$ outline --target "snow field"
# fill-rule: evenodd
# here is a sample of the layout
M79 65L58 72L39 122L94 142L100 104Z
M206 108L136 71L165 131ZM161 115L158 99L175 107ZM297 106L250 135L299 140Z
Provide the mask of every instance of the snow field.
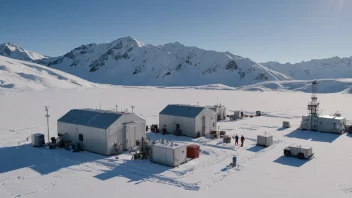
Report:
M300 93L258 92L182 89L162 89L151 87L140 88L112 86L101 88L62 90L58 89L38 92L13 92L0 96L0 112L7 112L0 114L0 190L0 197L71 197L75 196L98 197L110 197L114 195L158 197L164 196L173 197L210 197L228 195L247 197L350 197L352 186L350 179L352 175L350 171L352 139L350 134L340 135L301 131L296 130L300 123L300 116L306 113L305 107L310 98L309 94ZM217 96L222 104L230 111L243 109L247 114L253 114L257 110L262 110L263 116L245 119L234 122L219 122L220 130L224 130L230 135L244 135L246 139L244 147L234 147L233 143L229 144L221 144L220 139L203 142L196 139L148 133L153 140L163 138L179 142L201 144L201 157L173 169L155 164L147 160L129 160L129 156L125 155L118 160L113 157L108 157L86 152L72 153L62 149L49 150L44 148L32 148L26 139L31 133L41 132L45 134L46 130L44 106L49 105L51 135L56 135L56 120L72 108L95 108L101 104L102 109L127 108L131 105L136 105L135 112L146 119L148 125L158 123L158 112L168 104L197 104L204 105L215 104ZM319 94L318 99L326 115L338 111L348 118L352 118L351 107L351 96L344 94ZM283 148L292 143L313 145L314 157L308 161L283 157ZM256 136L265 132L274 134L274 145L268 148L256 147ZM230 169L225 167L231 163L233 154L238 156L238 167ZM291 121L292 128L286 129L281 128L283 120Z

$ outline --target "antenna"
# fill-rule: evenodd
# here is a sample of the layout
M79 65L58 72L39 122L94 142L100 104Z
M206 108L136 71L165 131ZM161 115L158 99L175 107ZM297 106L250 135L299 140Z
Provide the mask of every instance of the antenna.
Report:
M48 112L49 112L49 106L45 106L46 115L45 115L47 119L47 138L49 144L49 118L50 116Z
M133 108L134 110L135 106L131 106L132 110L132 114L133 112Z
M315 79L312 83L312 93L311 100L308 104L308 109L311 119L310 118L311 126L311 131L314 125L314 131L316 127L317 126L313 124L313 119L316 119L319 115L319 102L317 100L317 84L318 84L316 80Z
M99 99L99 103L100 109L101 111L101 104Z
M116 104L116 110L118 113L118 106Z
M197 102L197 106L199 106L199 102Z

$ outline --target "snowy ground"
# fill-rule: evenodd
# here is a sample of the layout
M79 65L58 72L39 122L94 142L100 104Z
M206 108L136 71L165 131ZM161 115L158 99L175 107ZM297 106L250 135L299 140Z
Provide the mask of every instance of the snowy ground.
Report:
M289 92L249 92L224 90L171 89L147 87L111 87L103 88L84 88L68 90L50 89L39 92L1 92L0 100L0 197L71 197L75 196L94 197L110 197L122 194L128 197L136 196L157 197L204 197L225 196L260 197L352 197L352 172L350 168L352 161L352 135L348 134L339 135L300 131L296 130L300 122L300 116L306 113L306 107L310 94ZM163 138L179 142L196 143L201 145L201 157L174 169L154 164L147 160L130 160L127 154L117 160L113 157L107 157L87 152L72 153L62 149L49 150L44 148L32 148L26 138L33 133L46 131L46 124L44 106L49 105L51 136L56 134L56 120L71 108L95 108L101 105L101 109L130 108L131 104L136 106L135 111L147 120L147 124L158 123L158 112L169 103L178 103L208 105L216 103L217 99L230 110L243 110L249 113L261 110L265 115L234 122L220 122L220 130L225 130L229 134L243 135L247 138L244 147L223 144L217 140L200 140L170 135L148 134L153 139ZM318 96L324 114L330 114L338 111L352 120L352 96L348 94L322 94ZM307 161L283 157L282 148L291 143L313 145L314 157ZM256 135L265 132L274 134L275 144L267 149L255 146ZM227 169L226 165L230 163L233 155L238 155L238 168ZM283 120L289 120L294 127L288 129L280 128Z

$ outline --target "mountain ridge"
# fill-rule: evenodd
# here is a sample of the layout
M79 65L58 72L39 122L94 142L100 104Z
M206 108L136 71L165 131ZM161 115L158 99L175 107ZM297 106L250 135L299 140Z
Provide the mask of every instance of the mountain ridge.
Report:
M288 63L283 64L274 61L263 63L257 63L250 59L233 54L229 52L220 52L212 50L206 50L193 46L185 46L177 41L155 46L151 44L144 44L130 36L126 36L107 43L98 44L92 43L79 46L61 56L55 57L49 57L40 55L21 48L14 44L19 51L25 53L24 56L13 57L19 59L23 59L63 71L87 80L93 82L106 84L148 86L198 86L212 84L223 84L227 86L238 87L269 81L302 80L306 80L328 78L350 78L352 57L346 58L335 57L324 59L315 59L294 64ZM32 54L37 54L32 60L30 54ZM0 54L5 54L2 50L0 49Z

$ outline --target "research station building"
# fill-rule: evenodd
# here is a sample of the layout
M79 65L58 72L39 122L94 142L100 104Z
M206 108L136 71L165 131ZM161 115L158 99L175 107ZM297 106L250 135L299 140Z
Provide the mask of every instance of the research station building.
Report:
M204 136L210 133L211 130L216 130L217 126L217 114L215 111L208 107L185 105L172 104L166 106L159 114L159 124L160 128L166 128L168 133L178 133L183 136L196 137Z
M57 130L60 137L65 141L71 141L73 144L80 143L80 149L104 155L112 155L117 153L117 151L127 150L136 146L136 142L146 137L145 131L146 125L146 121L133 113L118 112L92 109L72 109L57 121Z
M302 116L302 120L301 127L302 130L316 131L330 133L341 133L345 132L346 119L345 117L341 117L325 115L314 116L310 115L304 115L306 116Z

